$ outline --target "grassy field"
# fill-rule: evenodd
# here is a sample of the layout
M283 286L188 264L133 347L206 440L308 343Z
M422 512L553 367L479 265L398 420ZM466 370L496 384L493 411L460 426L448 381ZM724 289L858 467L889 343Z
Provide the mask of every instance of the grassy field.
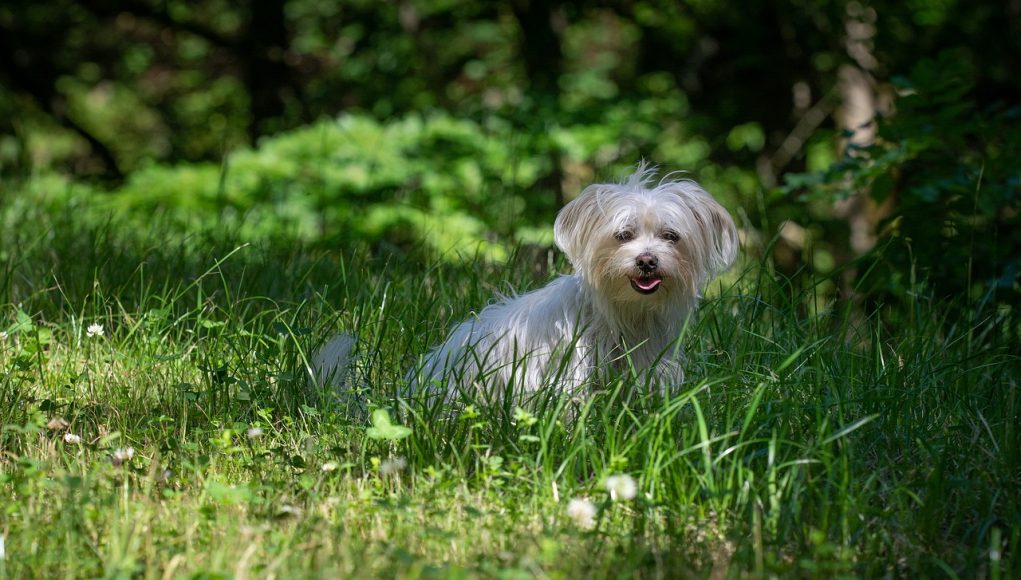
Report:
M282 234L253 245L210 225L182 229L158 219L126 221L90 210L85 201L48 204L8 196L0 213L0 577L534 577L948 576L1006 578L1020 571L1021 477L1019 362L1007 313L949 319L949 305L920 296L913 305L866 315L819 300L813 284L793 286L752 260L717 283L686 337L688 384L669 398L647 393L631 377L592 386L590 395L571 399L552 393L527 411L505 404L450 408L395 402L406 370L456 322L500 292L538 287L564 264L525 251L502 267L471 260L422 261L383 249L301 245ZM356 394L343 397L309 387L306 361L316 346L341 329L359 335Z

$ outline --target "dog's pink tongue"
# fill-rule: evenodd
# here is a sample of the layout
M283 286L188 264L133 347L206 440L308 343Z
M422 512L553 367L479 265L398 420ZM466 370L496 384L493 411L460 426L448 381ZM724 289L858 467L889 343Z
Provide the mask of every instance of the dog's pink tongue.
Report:
M649 291L654 289L663 281L659 278L639 278L634 278L634 282L642 291Z

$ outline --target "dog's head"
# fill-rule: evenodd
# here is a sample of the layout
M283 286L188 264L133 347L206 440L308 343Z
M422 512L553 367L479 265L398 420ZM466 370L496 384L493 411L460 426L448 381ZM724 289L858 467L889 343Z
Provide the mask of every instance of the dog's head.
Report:
M555 239L582 278L612 302L644 301L654 303L676 300L687 301L694 299L708 278L729 268L736 256L738 241L736 227L728 212L694 181L665 178L654 186L649 185L653 170L643 164L622 184L592 184L561 210L554 224Z

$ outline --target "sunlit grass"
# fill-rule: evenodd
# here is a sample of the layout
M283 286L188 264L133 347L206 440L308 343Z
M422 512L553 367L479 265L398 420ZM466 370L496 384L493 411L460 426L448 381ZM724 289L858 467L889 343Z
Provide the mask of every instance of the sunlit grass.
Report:
M183 237L156 223L140 228L73 211L12 215L8 209L4 222L21 224L0 234L0 528L4 545L0 576L176 576L586 576L750 574L1009 576L1015 569L1021 524L1018 359L994 315L967 325L949 320L941 304L919 299L912 312L849 313L838 303L818 312L816 295L795 292L752 263L715 285L698 319L686 330L687 385L668 395L643 389L639 375L612 377L582 396L549 391L530 403L401 399L407 370L458 321L509 287L524 290L546 282L527 258L503 265L430 263L374 250L238 244L227 231L195 231ZM313 387L307 363L315 348L338 330L360 337L350 394ZM388 429L371 411L385 408L387 420L411 431Z

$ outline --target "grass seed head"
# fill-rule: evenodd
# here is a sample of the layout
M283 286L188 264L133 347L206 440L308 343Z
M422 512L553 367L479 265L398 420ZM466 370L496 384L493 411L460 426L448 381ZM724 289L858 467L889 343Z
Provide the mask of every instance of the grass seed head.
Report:
M384 460L380 463L379 470L381 476L386 477L394 475L403 470L407 467L407 461L402 457L398 457L394 458L389 458Z
M609 493L612 500L616 501L621 500L625 501L634 499L637 494L637 485L635 480L630 475L624 474L620 474L607 477L604 483L606 488Z
M573 498L568 504L566 510L567 515L578 527L586 530L594 527L597 510L596 506L589 500L582 498Z

